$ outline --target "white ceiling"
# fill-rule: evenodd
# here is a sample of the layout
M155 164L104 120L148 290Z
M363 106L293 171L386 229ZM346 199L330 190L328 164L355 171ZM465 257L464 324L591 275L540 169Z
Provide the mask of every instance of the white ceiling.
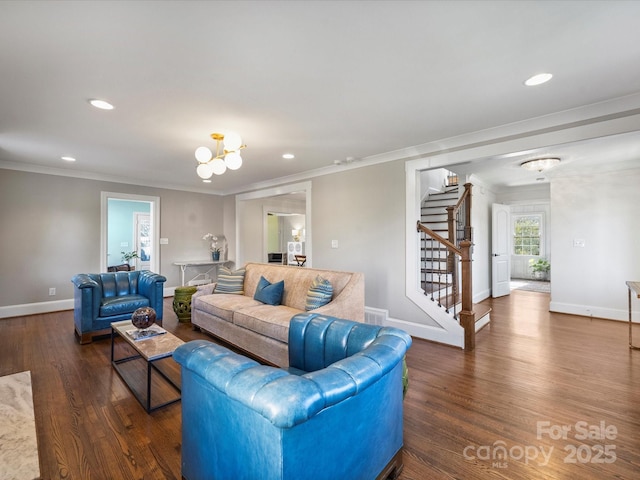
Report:
M232 193L269 180L333 166L335 162L365 162L371 156L640 93L640 1L454 1L297 1L121 1L1 1L0 10L0 167L49 170L62 168L75 174L215 193ZM244 164L240 170L226 173L205 186L195 174L194 149L201 145L214 146L208 135L214 131L238 131L248 146L243 152ZM482 162L497 167L485 172L489 183L519 184L506 173L520 173L524 155ZM629 162L638 158L638 136L629 135L619 157L612 154L611 144L605 147L611 161ZM585 149L576 144L555 151L564 158L558 172L597 147L592 144ZM522 86L525 78L544 71L554 73L553 81L535 88ZM113 111L101 111L87 105L90 98L106 99L116 105ZM72 165L59 160L63 154L78 158ZM295 160L283 160L282 153L295 153Z

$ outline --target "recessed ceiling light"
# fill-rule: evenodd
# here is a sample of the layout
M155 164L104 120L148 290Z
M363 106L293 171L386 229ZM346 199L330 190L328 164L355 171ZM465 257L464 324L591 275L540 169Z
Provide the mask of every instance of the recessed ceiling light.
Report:
M97 108L105 110L110 110L114 109L114 106L108 102L103 100L97 99L92 99L88 101L91 105Z
M286 153L282 155L282 158L287 159L294 159L295 157L295 155L290 153Z
M535 86L548 82L553 76L552 74L548 73L541 73L531 77L523 83L527 86Z
M203 179L203 183L212 183L212 180L210 179Z
M77 160L73 157L69 156L62 156L61 159L68 162L74 162Z

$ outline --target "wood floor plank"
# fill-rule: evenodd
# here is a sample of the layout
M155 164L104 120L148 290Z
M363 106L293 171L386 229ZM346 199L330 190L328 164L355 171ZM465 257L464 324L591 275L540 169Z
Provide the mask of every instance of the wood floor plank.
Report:
M404 403L404 467L400 480L450 479L640 479L640 352L628 350L628 328L625 323L548 313L549 294L515 291L509 296L483 302L491 308L491 323L478 334L476 351L470 352L416 339L407 356L411 384ZM110 365L110 339L106 338L81 347L74 338L72 311L67 311L0 320L0 375L31 370L42 479L181 479L181 419L180 402L148 415ZM164 327L185 341L209 337L176 320L168 297L164 303ZM595 427L603 424L616 430L615 438L576 439L579 422ZM610 445L616 460L605 463L597 459L599 445ZM549 428L571 427L565 438L550 438ZM520 456L527 451L536 458ZM538 431L540 425L548 427L542 433ZM543 459L541 451L552 453Z

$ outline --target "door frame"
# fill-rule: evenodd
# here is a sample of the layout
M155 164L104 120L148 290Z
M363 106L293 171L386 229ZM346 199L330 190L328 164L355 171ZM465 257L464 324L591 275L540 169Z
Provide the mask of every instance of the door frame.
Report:
M236 209L236 265L244 265L244 252L241 246L240 234L241 224L243 220L243 211L242 207L244 202L261 198L265 198L280 196L290 193L301 192L305 192L305 218L306 250L308 258L307 266L311 267L312 257L312 222L311 215L312 209L311 201L312 185L310 181L306 181L300 183L285 185L277 187L260 190L237 195L235 199ZM266 250L266 241L263 237L262 242L262 249ZM265 231L266 219L263 218L263 236ZM267 252L263 252L265 256ZM245 243L248 240L244 239Z
M101 221L100 244L100 272L106 272L108 263L107 253L108 237L108 202L110 199L146 202L150 203L150 211L152 247L152 251L157 253L151 257L150 270L155 273L160 273L160 244L159 240L160 224L160 197L101 191Z

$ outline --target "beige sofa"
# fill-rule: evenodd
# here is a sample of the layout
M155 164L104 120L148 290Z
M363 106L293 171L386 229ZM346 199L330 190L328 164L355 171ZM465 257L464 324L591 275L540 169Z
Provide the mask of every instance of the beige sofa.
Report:
M331 282L333 289L332 300L327 304L311 312L364 322L364 277L362 273L357 273L315 269L302 267L255 263L245 264L244 294L214 293L215 284L199 286L192 298L192 325L237 347L241 350L259 359L281 367L288 367L288 340L289 322L294 315L304 312L307 295L310 285L318 275ZM284 280L284 291L281 305L275 306L265 304L253 299L256 288L261 276L273 283Z

